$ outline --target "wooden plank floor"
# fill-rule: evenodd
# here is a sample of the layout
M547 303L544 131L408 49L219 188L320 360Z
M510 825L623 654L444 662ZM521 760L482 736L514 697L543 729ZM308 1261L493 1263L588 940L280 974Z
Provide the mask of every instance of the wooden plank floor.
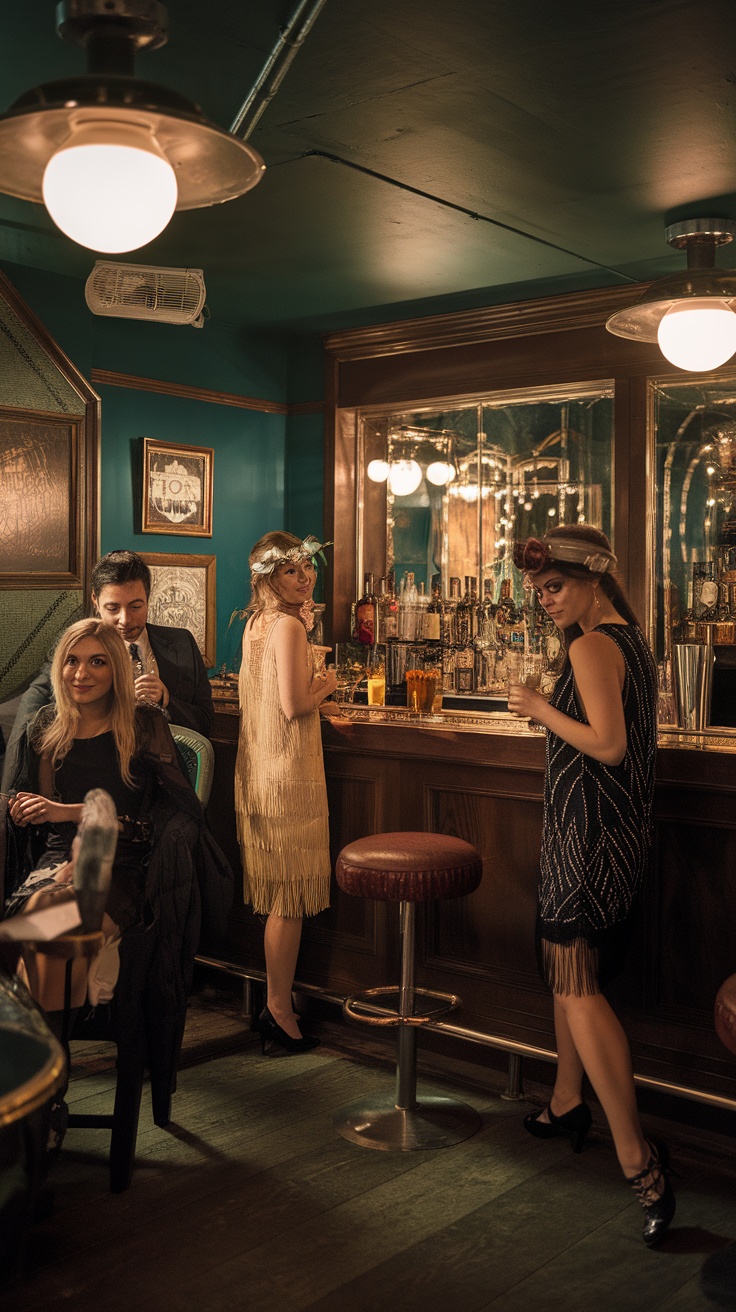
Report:
M146 1089L133 1185L123 1196L108 1193L105 1131L70 1130L52 1176L56 1199L52 1216L33 1232L24 1279L3 1293L6 1312L39 1312L67 1306L79 1312L301 1312L492 1312L706 1312L714 1307L699 1291L698 1273L704 1259L736 1236L736 1145L726 1137L647 1120L649 1129L668 1137L677 1169L678 1214L660 1249L649 1252L640 1240L641 1212L619 1177L609 1137L600 1122L579 1157L564 1142L538 1143L519 1124L531 1104L503 1101L498 1071L464 1084L422 1079L419 1088L451 1093L476 1107L484 1121L478 1134L456 1147L428 1152L386 1153L354 1147L334 1132L331 1117L345 1102L393 1090L392 1075L383 1059L350 1056L341 1026L324 1024L322 1048L302 1056L261 1056L256 1037L245 1031L231 1004L210 998L193 1004L185 1065L174 1102L175 1123L166 1131L152 1126ZM115 1084L108 1047L96 1046L79 1058L68 1098L76 1110L108 1110Z

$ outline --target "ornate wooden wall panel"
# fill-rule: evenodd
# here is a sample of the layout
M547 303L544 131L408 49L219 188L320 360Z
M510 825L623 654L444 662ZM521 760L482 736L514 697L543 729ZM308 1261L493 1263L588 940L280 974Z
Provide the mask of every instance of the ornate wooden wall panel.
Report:
M469 1028L553 1048L551 1000L536 973L534 926L539 857L544 749L542 736L513 737L343 723L323 723L333 857L344 843L373 832L414 829L456 834L476 844L484 859L484 879L473 896L421 907L417 944L417 983L460 994L464 1004L458 1020ZM714 1036L712 1002L722 979L736 970L736 757L723 753L665 750L659 752L652 873L636 919L631 954L611 993L631 1039L635 1069L644 1075L736 1096L735 1064ZM397 904L371 904L336 892L330 910L306 924L298 977L338 994L398 980ZM217 836L229 852L235 831L225 781L234 764L233 742L217 743L216 814L209 808ZM262 929L238 898L230 927L234 955L254 965L262 960Z

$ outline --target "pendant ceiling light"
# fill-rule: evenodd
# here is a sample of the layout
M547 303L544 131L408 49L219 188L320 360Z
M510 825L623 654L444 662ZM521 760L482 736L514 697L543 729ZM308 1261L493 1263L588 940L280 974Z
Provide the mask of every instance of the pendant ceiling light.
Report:
M632 307L617 312L608 319L606 327L612 334L638 341L657 341L665 358L683 370L706 372L723 365L736 351L736 270L715 268L715 247L732 241L736 232L736 222L730 219L700 218L672 224L665 229L666 239L671 246L687 250L687 269L654 282Z
M165 228L174 211L207 207L239 196L258 184L265 167L257 151L207 120L195 104L176 92L134 77L134 59L139 51L158 48L167 41L167 10L156 0L62 0L57 6L57 32L62 38L85 48L88 56L88 74L43 84L22 95L0 119L0 192L45 205L56 225L76 242L99 252L118 253L135 249L152 240Z

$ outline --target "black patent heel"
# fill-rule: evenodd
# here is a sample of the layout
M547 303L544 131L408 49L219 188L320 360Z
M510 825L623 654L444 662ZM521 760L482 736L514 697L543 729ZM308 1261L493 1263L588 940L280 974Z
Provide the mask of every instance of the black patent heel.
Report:
M553 1112L549 1103L545 1109L549 1118L549 1123L540 1121L541 1112L528 1114L524 1119L524 1128L535 1137L542 1139L549 1139L562 1136L569 1138L574 1152L580 1154L592 1123L592 1117L589 1107L584 1102L558 1118Z
M658 1243L664 1235L674 1216L676 1208L676 1201L669 1176L669 1153L665 1143L647 1140L651 1153L647 1166L634 1177L626 1177L628 1182L644 1211L644 1223L642 1235L645 1244L652 1246Z
M266 1051L266 1044L270 1042L282 1047L287 1054L295 1054L310 1051L318 1046L320 1041L316 1037L304 1035L297 1039L287 1034L277 1023L266 1006L258 1019L258 1031L260 1036L262 1056Z

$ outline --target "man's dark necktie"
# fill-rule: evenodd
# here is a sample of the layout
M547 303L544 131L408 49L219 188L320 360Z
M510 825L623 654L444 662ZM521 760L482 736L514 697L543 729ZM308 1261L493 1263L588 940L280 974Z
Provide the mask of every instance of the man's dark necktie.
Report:
M134 678L143 672L143 665L140 654L139 649L137 644L131 643L129 647L130 654L133 668Z

